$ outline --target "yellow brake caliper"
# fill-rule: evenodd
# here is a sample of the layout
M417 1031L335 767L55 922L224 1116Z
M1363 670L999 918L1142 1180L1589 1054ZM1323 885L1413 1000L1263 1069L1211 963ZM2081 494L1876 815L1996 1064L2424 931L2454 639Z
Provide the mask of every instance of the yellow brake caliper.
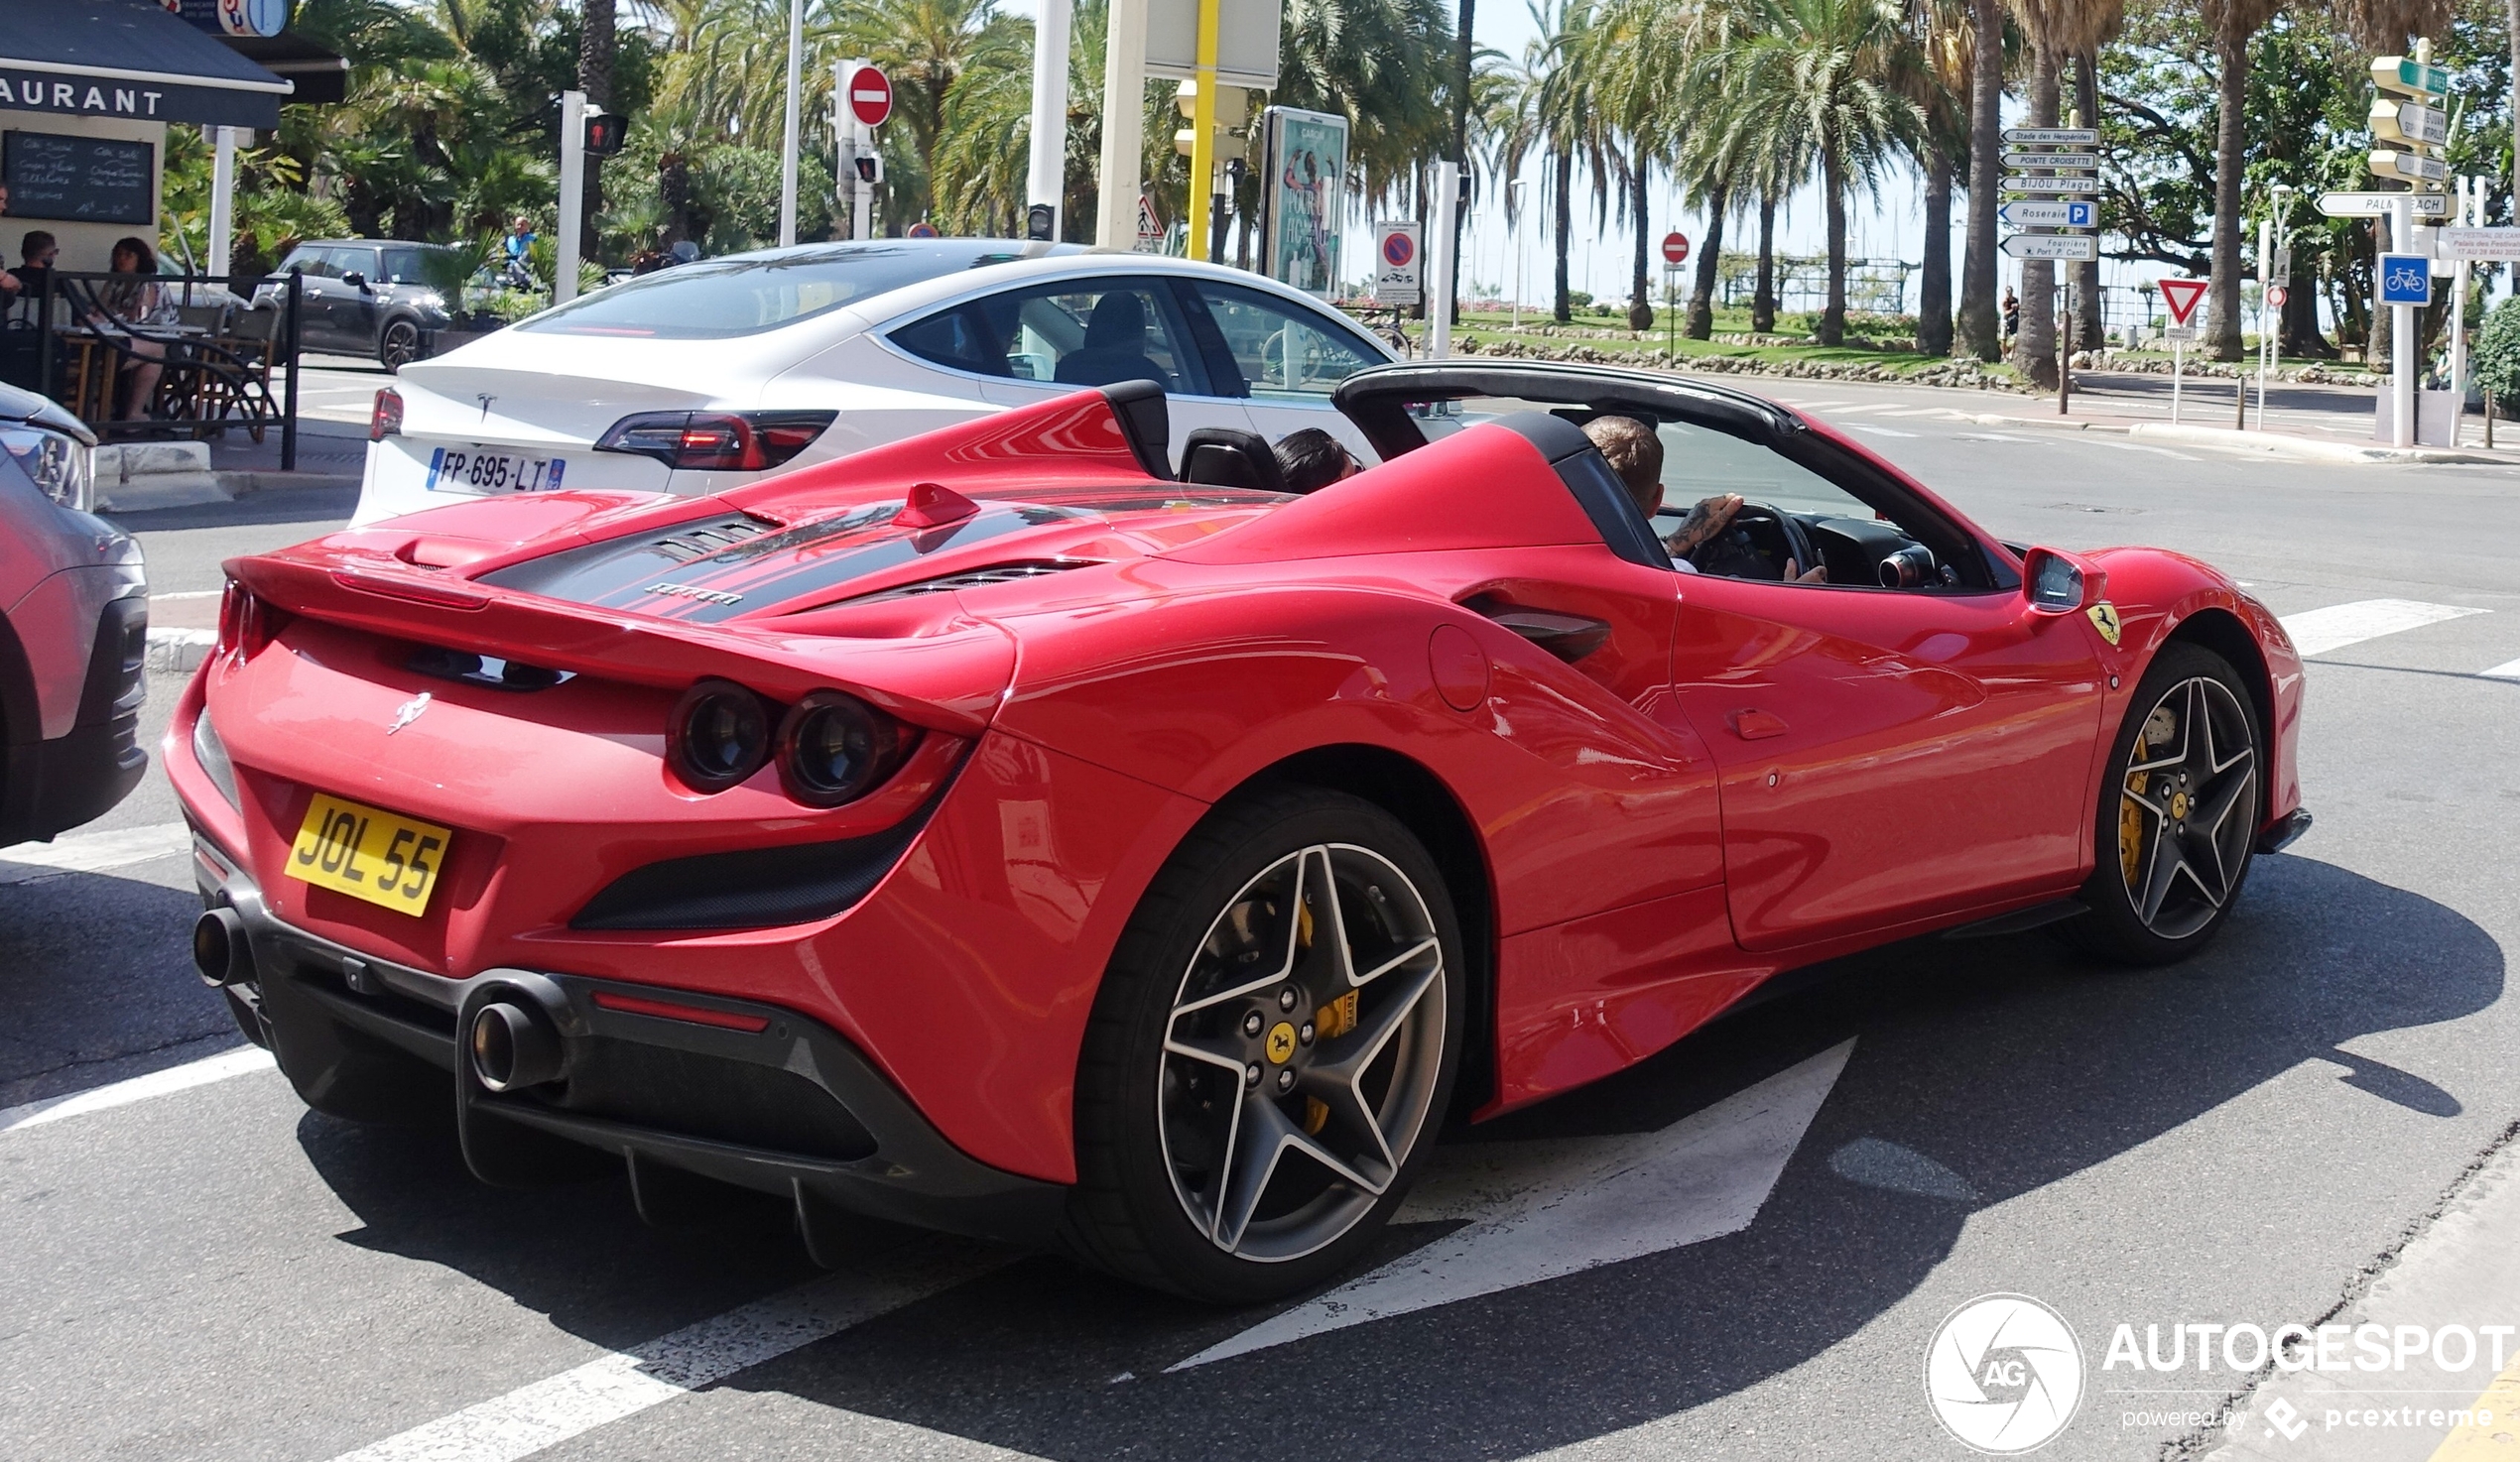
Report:
M1351 990L1319 1008L1313 1015L1317 1040L1333 1038L1353 1029L1357 1024L1358 992ZM1309 1134L1318 1135L1328 1120L1328 1107L1318 1098L1307 1096L1303 1129Z

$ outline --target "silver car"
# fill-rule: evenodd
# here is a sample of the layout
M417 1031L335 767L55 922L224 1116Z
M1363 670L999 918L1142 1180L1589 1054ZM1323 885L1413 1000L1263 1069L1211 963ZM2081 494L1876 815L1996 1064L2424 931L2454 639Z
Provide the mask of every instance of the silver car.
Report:
M138 716L146 691L147 588L141 546L93 513L92 433L56 403L13 387L0 388L0 846L49 838L109 811L142 779L149 759L138 743Z

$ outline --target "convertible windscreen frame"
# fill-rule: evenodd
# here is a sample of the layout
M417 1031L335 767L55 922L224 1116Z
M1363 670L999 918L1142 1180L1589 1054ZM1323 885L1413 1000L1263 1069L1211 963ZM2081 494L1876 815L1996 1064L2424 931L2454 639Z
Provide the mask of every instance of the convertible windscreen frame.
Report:
M1939 591L1948 594L2014 592L2020 587L2018 574L1988 540L1874 465L1819 431L1790 408L1715 384L1688 380L1652 381L1624 372L1577 364L1484 363L1409 363L1361 372L1341 384L1331 399L1387 461L1428 444L1421 414L1434 403L1489 396L1553 403L1594 414L1626 413L1717 431L1768 449L1823 478L1897 525L1961 575L1961 584ZM1876 587L1858 583L1829 586L1854 589Z

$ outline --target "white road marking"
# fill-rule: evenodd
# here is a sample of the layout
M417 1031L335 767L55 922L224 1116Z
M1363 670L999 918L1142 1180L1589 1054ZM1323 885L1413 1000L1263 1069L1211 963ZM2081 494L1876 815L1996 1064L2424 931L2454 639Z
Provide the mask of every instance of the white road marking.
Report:
M1919 434L1886 427L1858 424L1852 426L1854 430L1882 436L1912 438Z
M186 600L194 600L220 597L224 591L219 589L184 591L157 593L150 596L152 602Z
M2367 640L2446 621L2488 612L2481 609L2398 599L2374 599L2335 605L2282 617L2282 624L2303 657L2321 655Z
M190 848L190 835L186 823L175 822L100 832L67 834L51 842L29 842L0 849L0 885L18 884L78 872L99 872L182 853Z
M2516 660L2479 672L2481 676L2520 680L2520 660Z
M2186 461L2197 461L2201 459L2187 453L2165 447L2100 439L2090 439L2089 444L2109 448L2162 455Z
M247 1045L145 1075L83 1091L0 1110L0 1133L23 1130L143 1101L275 1067L272 1055L258 1046Z
M1751 1224L1846 1064L1855 1042L1851 1039L1658 1131L1550 1144L1496 1144L1438 1149L1435 1166L1397 1215L1402 1222L1467 1218L1468 1226L1168 1368L1179 1371L1341 1328L1512 1288L1721 1237Z
M827 1276L622 1351L614 1352L348 1453L336 1462L515 1462L534 1453L726 1378L959 1284L1006 1263L1007 1256L954 1241L923 1240L854 1271Z

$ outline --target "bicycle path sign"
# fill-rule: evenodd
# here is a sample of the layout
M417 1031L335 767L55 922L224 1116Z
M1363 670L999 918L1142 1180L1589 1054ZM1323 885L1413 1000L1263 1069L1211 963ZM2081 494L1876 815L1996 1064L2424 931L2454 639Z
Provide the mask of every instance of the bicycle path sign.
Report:
M2428 305L2431 302L2431 261L2427 256L2408 254L2385 254L2379 257L2377 271L2380 284L2379 301L2385 305Z

